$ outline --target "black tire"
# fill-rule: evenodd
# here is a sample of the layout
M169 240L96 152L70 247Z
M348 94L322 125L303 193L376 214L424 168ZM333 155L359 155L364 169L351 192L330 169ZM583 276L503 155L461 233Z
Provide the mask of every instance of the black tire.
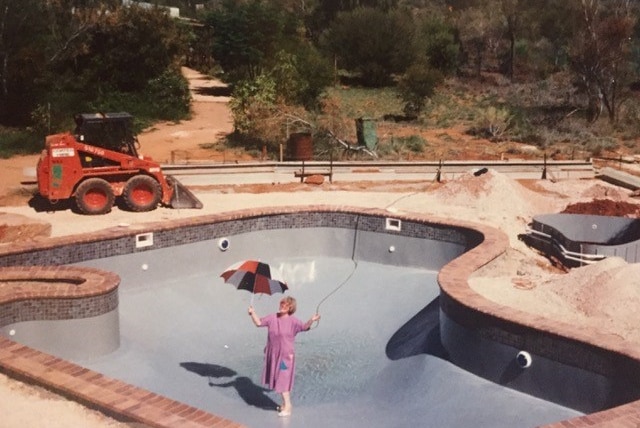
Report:
M162 191L160 184L152 177L144 175L138 175L129 179L125 185L122 196L125 206L130 210L136 212L144 212L156 209L161 199Z
M77 188L75 194L75 201L78 209L81 213L89 215L98 215L105 214L111 211L115 200L115 196L111 185L105 180L98 178L91 178L82 182Z

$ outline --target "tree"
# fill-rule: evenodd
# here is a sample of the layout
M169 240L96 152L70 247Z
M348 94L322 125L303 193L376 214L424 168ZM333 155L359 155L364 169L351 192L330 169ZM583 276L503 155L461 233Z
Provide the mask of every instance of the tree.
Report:
M444 80L443 75L439 70L433 68L428 64L416 63L411 66L399 81L397 86L400 97L405 103L403 111L408 118L416 118L424 108L427 98L433 95L437 86Z
M508 64L508 77L513 83L514 77L514 73L516 46L516 41L522 28L525 12L525 7L530 3L525 0L501 0L500 3L503 20L506 36L509 42Z
M461 43L464 51L471 56L474 67L474 74L479 77L483 68L486 51L491 48L495 47L498 39L499 17L496 8L485 4L467 8L457 11L457 26Z
M78 75L82 76L87 84L91 83L99 88L117 90L125 92L133 92L142 90L149 80L159 77L169 67L178 65L180 59L186 55L186 43L185 34L181 32L175 20L159 9L144 9L136 7L123 7L112 13L92 30L86 43L88 51L72 58L73 63L67 63Z
M418 21L419 37L419 45L423 51L424 56L427 58L427 65L439 71L445 75L450 75L456 72L458 68L460 59L460 46L456 38L456 33L455 28L446 22L444 17L431 12Z
M317 109L320 96L324 90L332 81L332 72L329 63L309 44L306 49L299 48L296 54L281 51L276 55L275 64L269 72L276 84L279 98L286 104L301 105L311 110Z
M376 87L390 84L393 75L403 73L416 57L416 48L414 42L414 31L415 27L411 16L398 10L387 13L380 10L369 8L360 8L350 12L340 13L331 26L324 41L325 48L335 55L341 68L358 74L364 85Z
M285 11L268 2L257 0L251 0L247 2L241 2L233 0L225 0L219 8L207 15L205 19L206 24L212 28L214 36L213 49L213 56L227 74L230 81L236 81L255 78L262 73L265 67L281 48L284 41L288 36L299 37L296 33L295 27L287 26L288 17Z
M170 69L180 78L178 64L185 50L184 33L178 23L161 10L121 6L120 0L27 0L19 2L12 0L0 0L0 122L7 125L33 125L44 133L66 121L80 109L89 108L134 106L143 98L149 106L145 112L180 111L176 104L185 103L180 84L165 72ZM171 89L171 100L161 100Z
M21 125L28 123L30 111L37 100L41 78L46 68L47 35L47 27L45 2L37 0L25 0L19 2L15 0L0 0L0 123L11 125Z
M587 118L590 122L597 120L604 105L610 122L615 122L619 105L624 99L624 93L631 74L631 39L636 21L635 14L629 1L625 0L614 0L606 2L598 0L580 0L582 16L581 27L570 48L570 60L571 66L578 79L579 88L585 93L588 99Z
M330 27L332 23L340 13L347 12L351 12L359 8L372 8L386 13L397 8L400 0L312 0L307 18L306 25L314 41L318 41L321 34Z
M226 0L219 9L208 15L206 22L214 31L213 55L224 71L228 82L234 84L251 85L267 78L276 84L279 103L303 105L309 108L314 108L320 95L326 86L330 84L332 78L330 65L307 39L302 22L296 13L275 2L264 2L260 0L252 0L245 2Z

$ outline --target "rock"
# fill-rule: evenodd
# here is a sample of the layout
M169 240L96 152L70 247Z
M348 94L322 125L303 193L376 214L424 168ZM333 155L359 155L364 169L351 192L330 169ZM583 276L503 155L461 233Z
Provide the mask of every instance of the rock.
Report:
M317 174L316 175L312 175L307 177L305 180L305 184L322 185L324 182L324 176Z
M30 240L34 238L50 237L52 229L49 223L36 220L18 214L4 213L0 212L0 243L6 243Z

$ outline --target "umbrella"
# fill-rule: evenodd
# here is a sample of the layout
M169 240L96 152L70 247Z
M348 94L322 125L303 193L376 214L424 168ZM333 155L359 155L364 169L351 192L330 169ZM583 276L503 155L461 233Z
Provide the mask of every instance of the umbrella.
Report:
M275 293L282 293L289 288L285 282L279 279L272 277L270 266L266 263L253 260L247 260L235 264L225 270L220 276L224 278L225 282L234 285L238 289L249 290L252 294L264 294L271 295Z

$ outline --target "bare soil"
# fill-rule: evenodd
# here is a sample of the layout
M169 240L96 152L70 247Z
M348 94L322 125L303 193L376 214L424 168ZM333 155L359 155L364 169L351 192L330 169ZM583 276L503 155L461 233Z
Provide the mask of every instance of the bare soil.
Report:
M633 203L608 199L595 199L588 202L579 202L568 205L561 213L574 214L589 214L606 216L627 217L631 217L636 218L640 217L640 205Z

